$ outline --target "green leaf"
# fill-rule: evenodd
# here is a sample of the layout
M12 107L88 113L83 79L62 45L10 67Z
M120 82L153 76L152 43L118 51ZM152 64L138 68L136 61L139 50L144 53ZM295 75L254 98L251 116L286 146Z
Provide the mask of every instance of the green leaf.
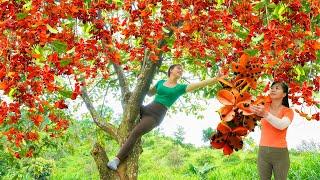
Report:
M299 82L300 81L302 76L305 76L305 71L303 67L299 65L295 67L294 66L294 71L297 75L296 78Z
M59 90L59 94L66 98L70 98L72 94L72 91L70 91L65 89L60 91Z
M56 52L61 53L65 53L67 48L67 47L66 43L56 40L57 41L54 41L52 42L53 48Z
M316 61L317 64L320 64L320 50L317 50L316 53L317 60Z
M136 38L134 41L135 47L140 47L141 46L142 38L140 37Z
M16 17L17 15L17 20L21 20L25 18L26 16L27 18L27 14L25 13L17 13Z
M8 95L9 95L10 98L12 98L15 93L17 88L11 88Z
M278 15L282 15L285 11L286 7L283 5L281 5L278 12Z
M69 50L65 53L70 54L71 54L75 52L75 47L73 47L73 48Z
M262 8L267 4L265 3L267 2L263 1L258 3L252 8L256 11L257 11Z
M113 0L114 3L120 6L123 5L123 0Z
M276 5L276 6L272 14L273 17L280 20L280 21L284 19L282 16L285 12L286 8L287 7L283 4L280 4Z
M271 3L267 5L267 7L272 9L276 8L277 5L275 3Z
M222 3L224 3L224 0L216 0L216 1L219 7L220 6L221 6Z
M46 26L49 31L50 32L54 34L57 34L58 32L59 31L53 28L48 24Z
M84 23L83 30L85 33L90 33L90 31L91 31L93 27L90 23L86 23L85 25Z
M32 1L31 1L27 2L27 3L23 5L23 9L27 11L30 11L32 7Z
M318 15L312 19L312 24L319 26L320 26L320 14Z
M167 29L163 27L162 28L163 32L167 33L167 34L171 32Z
M305 13L309 13L311 10L309 2L307 0L303 0L302 3L302 9Z
M41 54L41 47L40 46L36 46L34 50L35 53L37 54Z
M89 4L91 3L91 0L84 0L84 3Z
M247 49L243 51L251 56L254 56L260 51L256 49Z
M71 62L71 60L65 59L64 59L60 61L60 65L63 67L64 67L70 64Z
M238 22L234 20L232 21L232 25L239 27L241 27L241 24Z
M244 39L246 39L248 35L248 32L247 32L240 31L236 32L236 35L241 38Z
M253 42L257 43L263 39L264 38L264 34L260 34L262 35L259 35L253 38L252 39Z

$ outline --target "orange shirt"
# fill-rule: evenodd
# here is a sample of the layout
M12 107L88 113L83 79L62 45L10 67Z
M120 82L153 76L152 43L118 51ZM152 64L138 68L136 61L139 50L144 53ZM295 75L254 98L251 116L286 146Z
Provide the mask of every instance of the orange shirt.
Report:
M260 146L277 147L284 148L282 147L287 147L286 137L287 129L287 128L283 130L280 130L271 125L265 118L264 118L261 119L261 124L262 128L261 129L261 133ZM291 122L293 119L294 113L292 109L285 107L283 107L276 116L277 117L281 119L284 117L288 117L290 120ZM270 104L266 104L265 109L266 107L266 111L270 112Z

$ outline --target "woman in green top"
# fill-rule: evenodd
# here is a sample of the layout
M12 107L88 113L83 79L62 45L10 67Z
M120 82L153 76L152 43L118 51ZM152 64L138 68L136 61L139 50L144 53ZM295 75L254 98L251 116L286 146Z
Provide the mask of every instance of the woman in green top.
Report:
M183 67L179 64L174 64L169 67L168 72L168 79L158 81L155 86L150 89L148 93L149 96L155 95L155 98L153 102L141 108L140 117L141 118L139 122L135 127L130 134L128 138L119 151L117 155L113 160L108 162L107 166L112 170L116 170L120 162L123 161L132 149L137 139L146 133L150 131L159 125L162 121L166 113L168 108L182 95L187 92L190 92L202 87L212 84L216 82L216 78L212 78L195 83L192 83L188 85L184 84L179 84L178 81L181 77L183 73Z

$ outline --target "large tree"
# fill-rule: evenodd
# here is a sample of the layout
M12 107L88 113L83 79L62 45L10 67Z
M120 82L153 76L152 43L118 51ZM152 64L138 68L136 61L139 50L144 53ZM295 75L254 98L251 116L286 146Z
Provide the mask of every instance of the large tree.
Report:
M56 138L68 127L68 117L63 113L67 106L64 100L68 97L75 100L80 94L96 125L121 145L139 118L139 108L143 101L155 74L163 71L162 64L174 62L183 64L189 73L199 74L201 78L213 75L217 69L231 76L232 63L245 55L250 63L259 63L262 68L261 73L253 79L258 80L269 77L288 82L291 88L290 97L293 103L312 106L316 104L312 94L319 90L320 29L319 0L288 0L284 1L272 0L192 0L171 1L139 0L25 0L3 0L0 5L0 88L4 94L12 99L11 103L1 100L0 121L2 135L7 138L6 148L18 158L22 156L31 156L36 149L35 142L45 134ZM118 79L118 87L121 92L121 101L123 109L123 115L119 126L104 121L96 109L86 89L101 78L107 83L114 83L114 79ZM141 146L139 141L126 161L122 163L117 174L109 170L105 166L108 158L104 149L98 142L94 147L92 153L98 167L101 179L137 179L138 159L141 152ZM74 88L71 93L61 82L61 78L69 79ZM131 80L139 74L143 75L135 82ZM247 82L254 89L256 83ZM314 114L311 118L318 119L319 114Z

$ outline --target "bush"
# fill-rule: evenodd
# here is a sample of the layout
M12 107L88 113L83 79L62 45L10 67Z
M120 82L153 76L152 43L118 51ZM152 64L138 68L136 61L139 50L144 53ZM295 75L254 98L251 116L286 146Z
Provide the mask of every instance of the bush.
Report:
M177 168L183 165L184 161L184 153L178 148L173 148L167 155L168 162L169 166L176 168Z
M34 158L32 159L26 158L21 160L19 163L19 167L8 172L6 176L4 176L4 179L37 179L41 180L48 179L47 177L49 177L52 173L53 168L55 167L55 163L54 160L49 160L42 158Z

